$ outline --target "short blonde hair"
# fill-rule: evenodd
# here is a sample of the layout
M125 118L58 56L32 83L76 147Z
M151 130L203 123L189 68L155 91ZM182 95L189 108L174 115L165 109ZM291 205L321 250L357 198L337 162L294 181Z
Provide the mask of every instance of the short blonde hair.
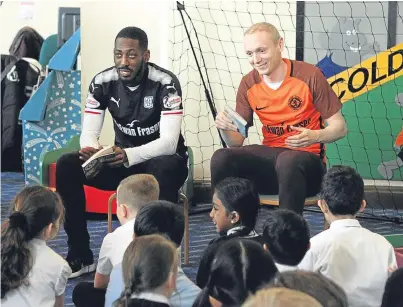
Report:
M124 204L128 206L133 210L138 211L145 205L150 202L159 199L159 195L160 191L158 182L154 176L147 174L137 174L128 177L121 181L118 187L117 192L117 204Z
M294 306L305 307L323 307L316 299L302 292L285 288L271 288L269 289L264 289L257 291L254 295L250 296L242 306L243 307L263 307L267 306L276 307L290 307Z
M273 40L277 42L281 37L279 32L277 28L273 25L269 23L265 22L260 22L252 25L245 33L245 35L252 34L259 31L263 31L267 32L272 35Z

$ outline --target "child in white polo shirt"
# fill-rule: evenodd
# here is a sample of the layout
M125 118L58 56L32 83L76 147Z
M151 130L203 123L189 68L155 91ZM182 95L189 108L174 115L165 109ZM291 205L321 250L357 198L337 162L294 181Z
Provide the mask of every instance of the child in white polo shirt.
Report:
M346 166L333 166L324 177L322 184L321 196L318 204L331 227L327 230L322 232L311 239L311 247L302 261L299 265L300 269L311 271L318 271L340 285L346 292L350 307L380 307L386 281L389 275L389 268L396 267L396 260L392 245L382 236L363 228L355 217L357 213L363 211L366 205L364 198L364 186L363 179L353 168Z
M271 255L276 265L279 272L290 271L298 270L297 264L298 265L304 257L310 246L310 236L309 227L304 217L290 210L281 209L271 212L268 216L263 227L263 234L264 247Z
M102 306L104 301L106 289L108 285L113 266L122 262L123 256L126 249L132 241L133 229L137 213L140 209L151 201L158 200L159 196L159 186L157 181L154 176L147 174L137 174L128 177L121 181L117 189L117 216L121 224L115 231L106 235L101 246L96 272L93 284L86 282L81 283L76 286L73 292L73 301L76 306Z
M46 245L46 241L55 237L58 232L60 223L63 219L64 210L61 198L49 189L41 186L27 186L15 198L10 218L2 223L1 242L1 306L8 307L63 307L66 286L71 270L67 262L59 255Z

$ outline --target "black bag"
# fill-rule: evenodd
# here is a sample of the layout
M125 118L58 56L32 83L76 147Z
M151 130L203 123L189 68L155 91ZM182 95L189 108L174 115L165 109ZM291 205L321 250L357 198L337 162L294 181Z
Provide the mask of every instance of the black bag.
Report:
M22 152L22 127L18 119L20 111L28 100L32 93L32 89L37 82L40 71L34 68L27 61L8 55L1 55L1 122L2 126L1 137L2 142L1 161L1 171L23 171L23 164L21 160Z

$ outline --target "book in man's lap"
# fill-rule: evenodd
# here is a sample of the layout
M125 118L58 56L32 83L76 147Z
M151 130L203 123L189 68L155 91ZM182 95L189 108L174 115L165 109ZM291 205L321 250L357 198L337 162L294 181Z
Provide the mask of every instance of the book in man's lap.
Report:
M100 150L93 155L84 163L82 165L83 170L85 175L88 180L93 179L102 169L105 165L105 161L106 161L116 156L113 150L113 146L109 146Z

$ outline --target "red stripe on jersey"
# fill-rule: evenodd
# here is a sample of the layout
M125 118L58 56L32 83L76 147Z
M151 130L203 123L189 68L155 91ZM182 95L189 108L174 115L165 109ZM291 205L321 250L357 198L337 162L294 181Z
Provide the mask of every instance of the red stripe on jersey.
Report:
M163 111L162 114L165 115L179 115L183 114L183 111Z
M99 112L85 110L85 113L95 114L99 115L103 113L97 113Z

